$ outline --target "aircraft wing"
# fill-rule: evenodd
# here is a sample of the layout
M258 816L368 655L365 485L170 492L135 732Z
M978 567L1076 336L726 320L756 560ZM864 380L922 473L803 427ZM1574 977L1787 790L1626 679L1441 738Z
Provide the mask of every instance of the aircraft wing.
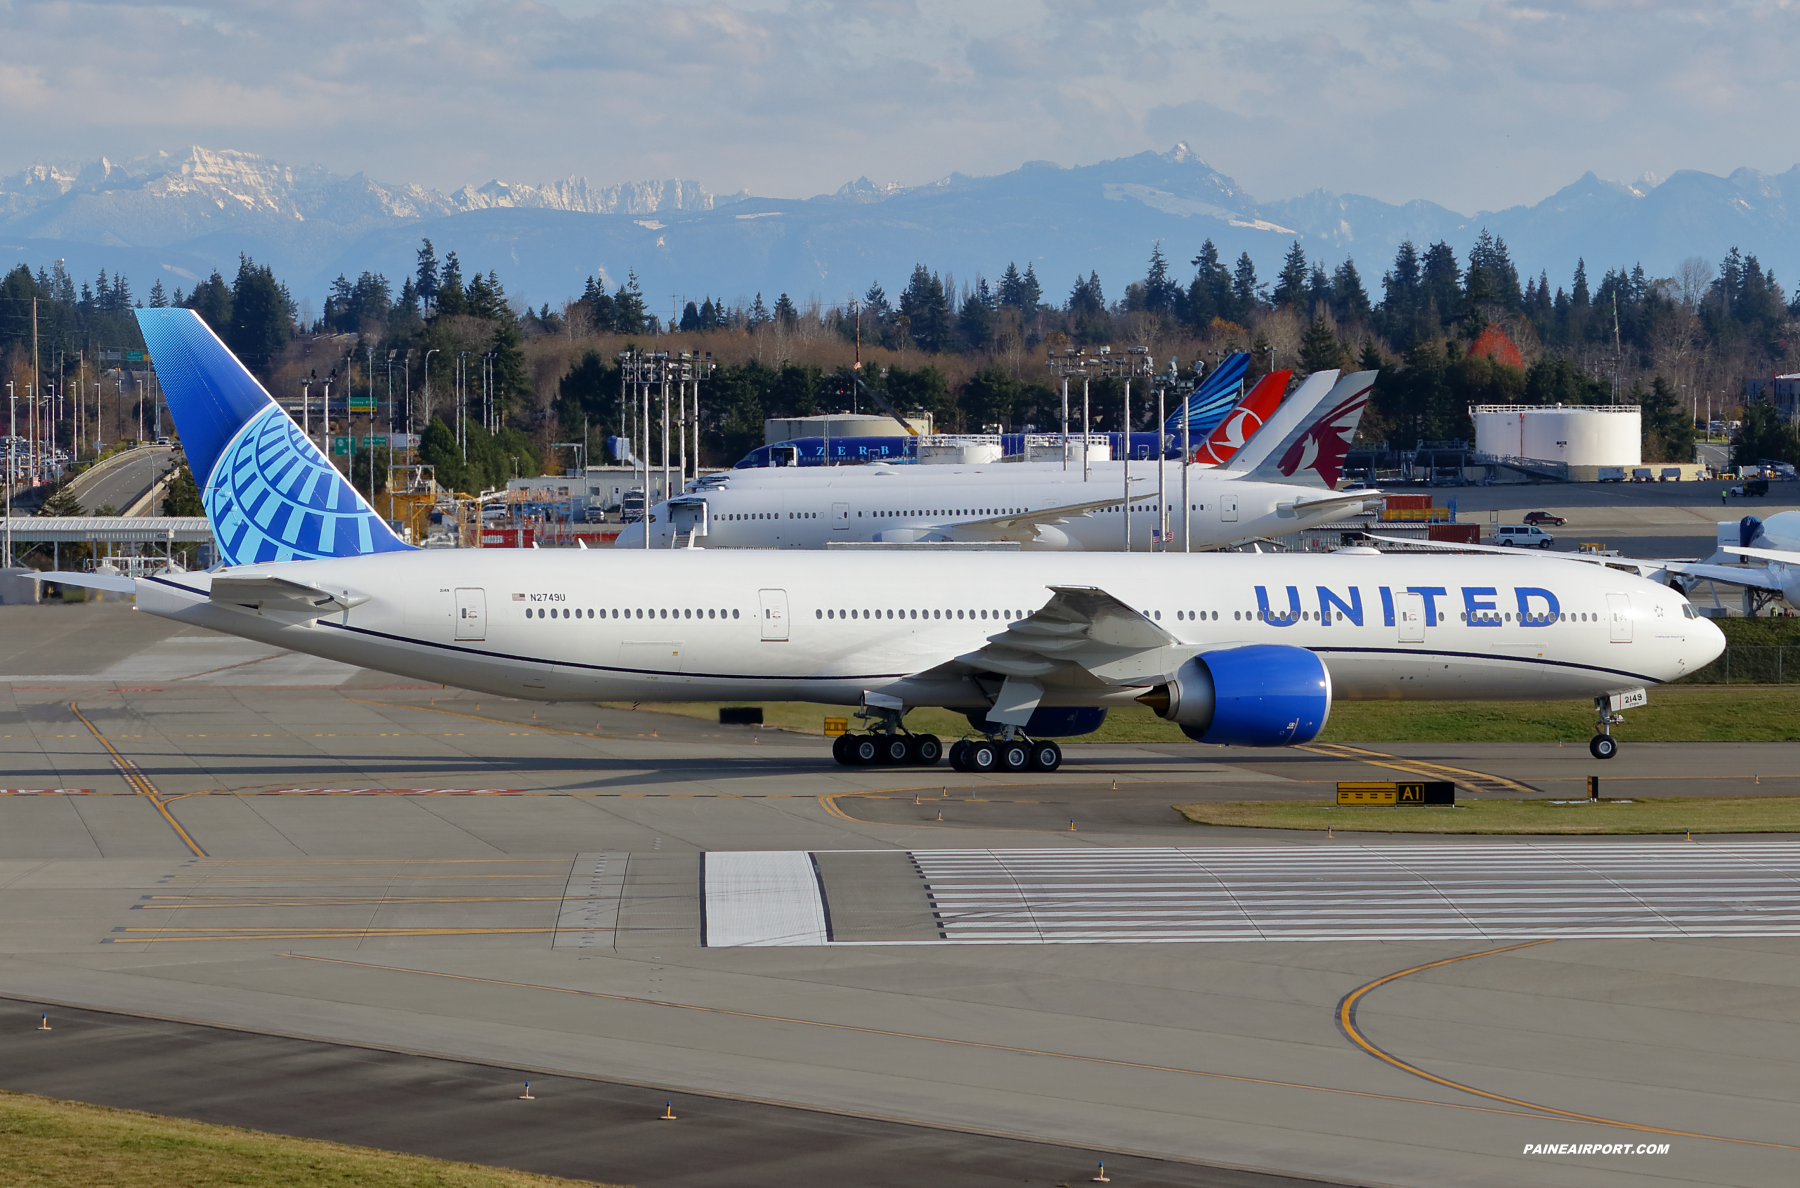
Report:
M368 596L328 591L319 587L272 575L249 574L240 576L217 576L212 579L210 597L213 602L256 610L294 613L315 618L348 610L368 600Z
M1750 547L1726 546L1718 546L1718 551L1725 553L1758 560L1777 562L1796 565L1800 565L1800 552L1785 550Z
M1108 498L1032 510L978 520L938 526L937 530L947 533L953 540L986 541L1016 541L1022 544L1032 542L1038 535L1040 529L1080 517L1121 502L1122 494L1115 494Z
M1035 612L1008 625L982 647L939 666L930 675L991 674L1040 686L1046 683L1090 686L1134 687L1162 682L1199 649L1178 639L1141 612L1098 587L1053 586L1051 598Z
M1784 593L1784 588L1765 567L1742 567L1700 563L1670 562L1663 566L1668 572L1695 579L1719 582L1777 593Z
M1352 504L1384 499L1385 492L1371 490L1339 493L1314 498L1298 500L1292 504L1292 510L1298 513L1304 512L1308 513L1334 506L1346 506Z

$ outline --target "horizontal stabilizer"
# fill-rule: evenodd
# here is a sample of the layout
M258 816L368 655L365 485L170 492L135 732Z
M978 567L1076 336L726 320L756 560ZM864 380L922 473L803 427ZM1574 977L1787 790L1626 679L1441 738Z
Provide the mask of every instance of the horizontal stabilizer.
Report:
M28 579L82 588L129 594L136 593L136 581L121 574L111 574L57 571L26 572L20 575Z
M211 600L216 603L238 606L259 611L271 611L315 617L346 611L367 601L369 596L329 591L315 586L272 575L216 576L211 583Z

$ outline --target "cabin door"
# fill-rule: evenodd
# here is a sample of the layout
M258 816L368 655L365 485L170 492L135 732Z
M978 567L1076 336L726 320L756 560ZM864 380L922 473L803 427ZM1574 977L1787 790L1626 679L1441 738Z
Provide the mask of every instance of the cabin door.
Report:
M1227 523L1234 523L1238 521L1238 496L1234 494L1222 494L1220 498L1221 521Z
M831 520L831 527L833 531L847 531L849 527L850 511L848 503L834 503L832 507Z
M1420 594L1396 591L1394 597L1399 643L1424 643L1425 619L1424 596Z
M1633 638L1633 620L1631 602L1629 595L1620 593L1608 593L1607 598L1609 614L1610 637L1612 642L1631 642Z
M456 604L455 639L461 641L481 641L485 639L485 623L486 619L485 590L481 588L458 588L454 591Z
M761 618L761 640L766 641L785 641L789 640L788 627L788 602L785 590L775 589L764 589L759 591Z

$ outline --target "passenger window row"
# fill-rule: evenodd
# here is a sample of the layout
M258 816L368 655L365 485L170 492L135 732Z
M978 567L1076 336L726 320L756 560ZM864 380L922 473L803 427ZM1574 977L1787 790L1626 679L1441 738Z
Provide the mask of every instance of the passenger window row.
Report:
M600 619L671 619L738 619L740 611L734 609L730 610L710 608L700 609L637 608L633 609L614 609L597 611ZM575 609L562 608L559 616L557 609L534 608L526 608L527 619L562 618L596 618L596 611L592 609Z
M857 515L861 519L865 514L871 518L895 518L913 516L940 516L1001 515L1020 514L1027 509L1015 507L999 508L944 509L908 510L877 510L866 512L858 511Z
M837 620L860 619L962 620L999 620L1004 619L1011 621L1024 617L1023 612L978 609L927 609L875 610L815 609L815 618Z

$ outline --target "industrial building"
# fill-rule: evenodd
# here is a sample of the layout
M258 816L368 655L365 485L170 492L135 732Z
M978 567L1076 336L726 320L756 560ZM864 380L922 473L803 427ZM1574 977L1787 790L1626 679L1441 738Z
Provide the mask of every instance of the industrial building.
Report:
M1642 459L1642 419L1639 405L1602 405L1578 406L1557 404L1552 406L1480 405L1473 407L1477 461L1496 462L1529 471L1545 470L1572 481L1597 481L1602 468L1616 469L1640 466Z

